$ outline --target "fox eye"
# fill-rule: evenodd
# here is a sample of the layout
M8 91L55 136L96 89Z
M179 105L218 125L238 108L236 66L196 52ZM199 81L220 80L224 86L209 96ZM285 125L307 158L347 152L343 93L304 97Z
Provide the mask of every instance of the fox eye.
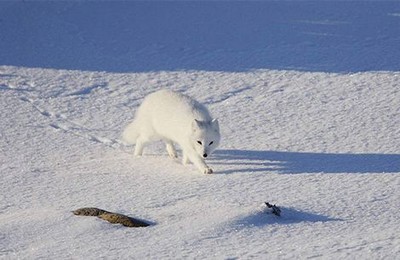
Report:
M202 142L201 141L197 141L198 144L201 145L202 145Z
M212 141L208 144L211 145L215 142Z

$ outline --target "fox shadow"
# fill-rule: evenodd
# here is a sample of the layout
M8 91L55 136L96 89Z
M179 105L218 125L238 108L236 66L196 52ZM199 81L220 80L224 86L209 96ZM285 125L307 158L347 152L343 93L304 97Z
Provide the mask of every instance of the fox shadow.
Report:
M241 173L268 172L274 172L291 174L312 173L400 173L400 154L345 154L323 153L289 152L266 151L246 150L235 150L217 150L214 154L212 164L219 165L226 165L226 169L218 172L222 174Z
M238 228L259 227L274 224L281 224L285 225L294 224L305 222L313 223L320 222L338 221L342 221L342 219L333 218L326 216L318 214L311 213L290 208L280 207L282 211L281 216L277 216L272 214L264 211L257 211L241 217L233 221L232 225Z

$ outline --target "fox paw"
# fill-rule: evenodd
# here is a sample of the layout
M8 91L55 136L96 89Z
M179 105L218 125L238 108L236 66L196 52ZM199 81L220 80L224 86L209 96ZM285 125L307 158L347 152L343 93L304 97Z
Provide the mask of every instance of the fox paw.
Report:
M168 153L169 157L172 159L177 159L178 157L179 156L175 153Z
M208 168L205 168L203 172L205 173L203 174L212 174L213 172L213 170L212 169L207 167Z

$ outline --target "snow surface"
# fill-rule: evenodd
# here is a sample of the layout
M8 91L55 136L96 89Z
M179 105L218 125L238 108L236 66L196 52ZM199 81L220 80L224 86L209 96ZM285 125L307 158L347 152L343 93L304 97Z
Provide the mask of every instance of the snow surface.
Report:
M341 259L394 259L400 255L400 52L400 2L352 2L151 2L60 2L0 2L0 39L0 258L5 259L250 259L301 259L306 258ZM222 132L222 146L207 160L216 174L201 175L192 165L184 166L168 157L162 143L150 144L142 158L133 158L133 147L121 144L120 134L145 96L160 88L169 88L192 96L208 106L214 116L219 119ZM146 220L153 225L145 228L128 228L91 217L75 217L70 211L83 207L97 207ZM263 206L265 200L282 208L282 217L265 213Z

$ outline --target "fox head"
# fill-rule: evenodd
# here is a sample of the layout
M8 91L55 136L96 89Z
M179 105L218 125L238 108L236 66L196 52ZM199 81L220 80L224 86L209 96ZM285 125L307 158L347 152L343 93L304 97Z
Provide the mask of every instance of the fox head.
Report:
M200 121L195 119L192 123L192 132L190 141L192 145L195 150L201 157L205 158L211 154L218 146L220 142L220 137L219 124L217 119L213 119L212 121Z

